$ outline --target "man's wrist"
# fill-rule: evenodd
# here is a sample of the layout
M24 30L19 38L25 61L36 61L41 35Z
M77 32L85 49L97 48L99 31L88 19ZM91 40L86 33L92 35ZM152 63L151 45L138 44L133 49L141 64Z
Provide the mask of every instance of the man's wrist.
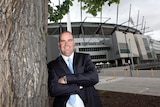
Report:
M64 77L63 77L66 84L67 84L67 79L65 75Z

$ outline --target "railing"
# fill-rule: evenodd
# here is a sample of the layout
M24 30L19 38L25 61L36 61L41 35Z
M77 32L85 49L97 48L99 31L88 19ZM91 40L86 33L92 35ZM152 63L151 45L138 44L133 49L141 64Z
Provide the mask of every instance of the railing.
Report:
M148 69L150 70L138 70L140 69L131 70L129 66L124 66L126 67L120 67L108 68L104 68L100 69L100 72L98 74L101 76L107 76L120 77L118 76L123 77L149 77L156 78L160 78L160 70Z
M152 63L139 64L135 64L135 69L155 69L160 68L160 62L154 62Z

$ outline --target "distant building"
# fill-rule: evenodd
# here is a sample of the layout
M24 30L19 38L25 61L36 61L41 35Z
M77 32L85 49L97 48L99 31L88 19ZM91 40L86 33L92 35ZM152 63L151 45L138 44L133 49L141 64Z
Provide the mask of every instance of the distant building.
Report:
M73 22L75 23L71 23L72 31L73 34L75 39L75 50L76 52L89 53L91 56L92 60L94 63L109 64L112 66L120 66L130 64L132 63L136 64L148 62L153 61L154 59L152 55L153 52L150 48L147 36L142 35L140 31L134 28L133 28L126 26L119 25L113 24L99 23L83 22ZM58 24L54 23L52 24L48 24L48 28L47 47L47 62L48 62L54 59L59 55L59 51L57 47L57 42L56 42L60 32L68 30L67 29L67 27L66 23L60 23Z
M160 61L160 41L155 40L151 39L149 40L152 52L152 55L155 61Z

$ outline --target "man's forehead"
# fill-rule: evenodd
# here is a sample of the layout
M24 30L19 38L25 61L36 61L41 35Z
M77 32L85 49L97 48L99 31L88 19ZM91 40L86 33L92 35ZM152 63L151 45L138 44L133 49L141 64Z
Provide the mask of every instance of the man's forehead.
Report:
M63 34L59 37L62 39L73 39L73 36L70 34Z

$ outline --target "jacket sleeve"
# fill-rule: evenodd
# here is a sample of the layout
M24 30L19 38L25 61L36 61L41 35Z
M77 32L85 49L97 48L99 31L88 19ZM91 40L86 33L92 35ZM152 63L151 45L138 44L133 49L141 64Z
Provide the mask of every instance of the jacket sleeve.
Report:
M79 91L80 90L78 85L76 84L62 84L58 83L58 78L59 78L56 73L54 64L52 63L50 64L48 64L48 88L50 96L54 97L57 96L65 95L69 95L73 93L78 93Z
M92 86L96 84L96 82L97 84L99 80L98 78L98 74L96 69L95 66L91 60L91 59L90 55L86 54L84 55L82 56L84 57L78 57L77 62L75 62L76 64L77 69L75 70L78 70L74 72L77 72L73 75L66 75L67 79L67 83L72 84L76 84L80 86Z

